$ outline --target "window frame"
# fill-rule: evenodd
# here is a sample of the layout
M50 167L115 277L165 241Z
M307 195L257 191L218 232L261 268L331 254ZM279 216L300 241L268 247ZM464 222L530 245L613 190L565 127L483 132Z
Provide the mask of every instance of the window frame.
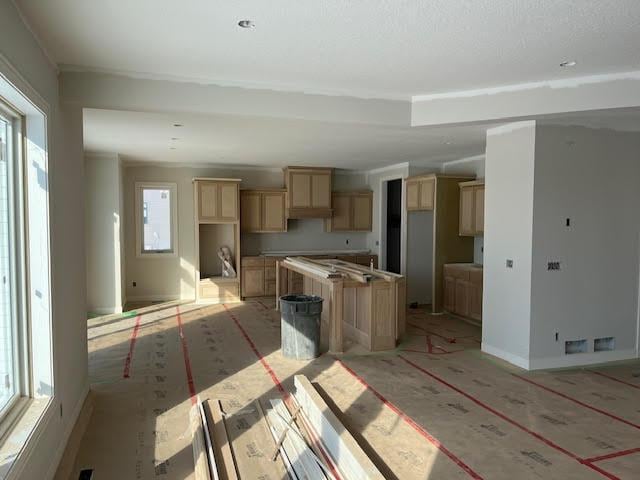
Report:
M177 192L177 184L169 182L135 182L135 218L136 240L136 258L146 259L165 258L175 258L178 254L177 204L178 203ZM146 189L161 190L168 190L170 193L170 215L171 249L168 251L164 250L156 251L143 251L144 237L144 206L143 191Z
M31 340L31 319L28 299L29 285L29 271L27 254L28 242L26 169L24 164L26 157L25 147L26 115L0 95L0 117L11 126L10 134L11 142L8 149L7 170L10 249L10 266L11 270L10 287L10 313L12 317L13 369L15 392L11 399L0 412L0 439L4 437L11 429L33 397L33 381L31 355L32 351Z

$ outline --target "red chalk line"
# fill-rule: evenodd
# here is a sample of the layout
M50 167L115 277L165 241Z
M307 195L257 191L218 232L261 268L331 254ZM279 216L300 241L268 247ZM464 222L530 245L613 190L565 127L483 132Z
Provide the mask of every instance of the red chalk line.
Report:
M140 327L141 315L136 315L135 325L131 335L129 351L125 361L123 374L123 378L130 378L130 372L133 355L135 345L137 337Z
M616 476L611 474L592 464L593 459L584 459L567 450L536 432L533 431L490 406L459 388L449 383L443 379L399 354L401 359L411 366L467 398L473 402L497 416L507 422L527 433L550 447L566 455L584 465L600 473L611 480L619 480Z
M539 383L525 377L512 373L513 376L542 389L566 399L584 407L597 412L608 417L632 427L640 430L640 425L624 419L611 413L588 404L574 398L570 396Z
M361 377L356 373L341 360L335 360L360 383L380 400L384 404L400 417L418 433L430 443L432 444L448 457L468 474L472 478L482 480L481 476L473 470L459 458L449 450L439 441L425 430L410 417L407 415L394 404L387 399L370 385Z
M222 304L230 317L234 322L258 359L271 378L287 405L291 405L292 399L290 393L285 390L276 374L270 365L260 352L248 333L240 323L236 316L230 310L226 304ZM341 478L334 460L330 457L321 444L318 444L318 449L324 458L327 465L336 479L337 478ZM307 431L314 432L308 428Z
M640 448L635 448L603 455L596 457L585 459L586 462L598 462L610 459L628 455L640 452Z
M234 322L256 356L271 378L279 392L287 399L289 397L289 393L284 388L281 383L281 382L269 364L264 358L257 348L257 347L239 321L235 315L231 311L226 304L222 304L230 317Z
M592 370L587 370L588 372L607 378L611 380L628 386L636 389L640 389L640 386L631 383L612 376L604 373Z
M180 310L178 305L176 307L176 317L178 325L179 335L182 346L183 355L185 366L190 397L192 405L195 405L197 402L196 395L197 395L193 378L191 364L189 355L187 342L184 333Z

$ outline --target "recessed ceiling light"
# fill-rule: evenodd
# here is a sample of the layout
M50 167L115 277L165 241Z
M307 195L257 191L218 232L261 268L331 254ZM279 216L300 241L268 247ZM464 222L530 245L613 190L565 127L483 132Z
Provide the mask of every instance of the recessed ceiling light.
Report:
M575 61L564 61L559 65L562 67L572 67L576 65L578 63Z
M238 26L239 26L242 28L248 29L255 28L255 23L251 20L242 20L238 22Z
M173 126L176 127L183 127L183 124L178 123L174 123Z
M176 147L170 147L170 150L176 150Z
M444 141L445 145L450 145L454 142L450 141L445 141L445 143Z
M172 137L171 140L174 141L179 140L179 138L177 137Z

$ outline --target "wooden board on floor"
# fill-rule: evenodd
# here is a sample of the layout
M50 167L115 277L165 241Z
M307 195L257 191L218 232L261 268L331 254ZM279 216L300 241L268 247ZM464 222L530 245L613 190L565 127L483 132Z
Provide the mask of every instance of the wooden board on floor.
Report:
M213 444L214 454L216 461L219 476L221 480L237 480L238 477L226 429L220 402L219 400L209 400L204 402L203 406L209 426Z
M294 381L296 389L295 398L302 409L313 430L319 434L323 446L338 467L345 480L358 480L362 479L377 480L384 480L384 476L378 470L349 432L342 424L321 397L308 379L303 375L295 375Z
M272 434L268 430L268 425L262 413L262 409L258 407L256 400L243 408L227 415L225 422L238 472L239 478L255 479L260 478L272 480L278 480L287 478L286 470L279 456L274 462L271 458L275 445Z

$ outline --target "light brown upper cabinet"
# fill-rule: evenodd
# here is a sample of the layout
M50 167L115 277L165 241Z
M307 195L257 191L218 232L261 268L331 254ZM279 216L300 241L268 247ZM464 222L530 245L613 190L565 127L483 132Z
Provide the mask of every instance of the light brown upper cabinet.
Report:
M326 220L326 231L372 231L372 207L373 193L370 191L355 191L351 192L332 192L333 216Z
M241 190L240 195L241 216L240 214L241 230L245 232L261 233L284 232L287 230L287 223L285 215L286 191L282 189L275 189L271 190Z
M425 211L433 210L434 206L434 201L435 185L436 179L435 175L423 175L425 176L410 177L406 179L406 205L407 211Z
M329 168L303 167L288 167L284 169L285 181L288 193L286 202L287 218L327 218L332 216L332 176L333 170Z
M469 182L463 182L459 184L460 190L460 208L459 231L460 236L482 236L484 229L484 198L485 186L483 181L473 181Z
M230 179L195 179L197 214L198 223L230 223L237 222L239 218L239 184L240 180Z

